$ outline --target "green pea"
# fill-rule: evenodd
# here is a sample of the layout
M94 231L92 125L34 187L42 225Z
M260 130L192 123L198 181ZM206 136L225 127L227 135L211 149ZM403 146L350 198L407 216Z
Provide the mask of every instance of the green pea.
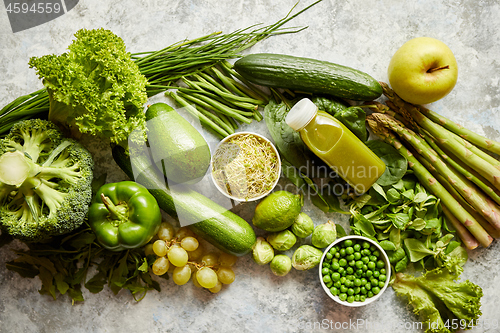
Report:
M354 250L352 246L350 246L346 248L346 253L349 254L349 255L354 253Z
M354 244L353 247L356 252L360 251L361 249L361 245L359 244Z
M351 267L347 267L346 270L347 274L353 274L354 273L354 269Z
M333 257L333 255L329 252L328 252L325 257L326 257L327 260L331 260Z
M349 247L353 245L353 241L349 239L344 241L344 245L347 247Z
M370 257L369 255L369 260L373 262L376 262L378 259L376 256L372 255Z
M367 295L369 298L374 296L374 293L371 291L370 290L367 294Z
M364 295L366 295L368 291L367 291L366 287L362 286L364 287L360 287L360 293Z
M363 274L363 270L361 269L357 269L355 273L356 277L361 277Z
M374 278L379 278L380 274L380 272L378 271L374 271L373 274Z
M360 287L354 287L353 289L355 294L359 294L360 292Z
M342 301L346 301L347 297L347 294L345 293L340 293L339 295L339 299Z
M322 270L322 275L326 275L330 273L330 269L326 267L325 266Z
M381 287L381 289L385 286L385 282L381 281L380 280L378 285L380 289Z
M374 286L378 285L379 281L376 279L375 278L371 278L370 281L371 285Z
M363 266L363 262L359 260L355 263L356 268L361 269Z
M360 300L360 295L356 294L358 295L354 295L354 301L359 302Z
M348 288L347 293L349 295L354 295L354 289L352 288Z
M355 262L356 264L355 260L352 260L348 262L348 265L351 266L355 266Z
M331 269L335 271L339 269L340 266L338 262L332 262L332 264L330 266Z
M365 264L363 264L362 269L363 271L367 271L368 270L368 266Z
M325 261L322 265L323 268L330 268L331 266L331 264L326 262Z
M365 284L365 288L368 290L371 290L372 287L370 282L369 282Z
M340 274L345 273L345 269L343 267L339 267L337 270Z
M350 287L354 284L353 283L351 280L346 280L345 285L345 286L349 288Z
M380 271L380 273L386 275L386 273L387 273L385 268L381 268Z
M378 278L380 281L384 281L384 283L387 278L386 275L381 272L381 273Z
M325 284L327 288L328 288L332 287L333 283L333 281L331 281L326 283Z
M372 278L373 272L371 270L367 270L365 273L366 277L370 278L371 276Z
M345 277L341 277L339 281L343 284L347 281L347 278Z
M353 281L355 280L355 276L353 275L349 275L348 274L347 279Z
M338 295L339 293L338 289L334 286L330 288L330 291L332 295Z
M332 274L331 277L333 281L339 281L341 278L340 274L337 272L336 272Z
M372 252L373 256L378 257L380 256L380 254L379 250L376 250Z
M349 303L353 303L354 301L354 296L348 296L347 299L348 304Z
M364 256L366 257L362 257L361 260L364 264L368 264L369 260L370 261L368 256Z
M361 285L365 285L367 282L366 278L361 278Z
M342 267L347 265L347 260L343 258L339 260L339 265Z
M367 264L368 269L372 270L376 268L376 263L371 261Z
M325 275L324 277L323 275L323 282L327 283L330 282L331 282L331 277L329 275Z
M355 260L354 255L352 254L348 255L347 254L346 259L347 261L351 261Z
M364 295L360 295L360 299L359 297L360 302L362 302L366 301L366 296Z
M345 248L341 248L339 252L341 257L345 257L346 253L346 252Z
M373 245L370 245L369 249L371 250L369 251L373 251L372 252L377 250L376 246L372 244Z
M340 254L341 253L337 252L334 254L334 258L340 258Z
M360 252L355 252L353 255L355 260L360 260L362 256Z
M361 254L365 256L369 256L371 253L372 252L368 249L363 249L361 252Z
M362 244L361 244L364 249L368 249L370 247L370 243L366 241L363 241Z
M346 293L348 289L345 285L341 285L340 290L341 293Z
M340 288L342 284L341 285L340 281L336 281L333 285L334 287L339 288Z
M336 255L335 254L337 251L338 250L334 247L333 247L329 250L329 254L330 252L332 255Z
M385 267L385 265L384 261L380 260L378 260L376 264L378 266L376 267L380 269Z
M379 293L380 293L380 289L378 286L373 288L372 289L373 294L375 294L375 295Z

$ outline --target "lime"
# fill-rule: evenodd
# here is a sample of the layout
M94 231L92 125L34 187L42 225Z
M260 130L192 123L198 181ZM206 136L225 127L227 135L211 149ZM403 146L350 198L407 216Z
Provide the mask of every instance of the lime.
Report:
M303 203L303 197L299 194L296 195L287 191L277 191L272 193L260 202L257 206L252 221L255 226L266 231L275 232L284 230L292 225L301 211Z

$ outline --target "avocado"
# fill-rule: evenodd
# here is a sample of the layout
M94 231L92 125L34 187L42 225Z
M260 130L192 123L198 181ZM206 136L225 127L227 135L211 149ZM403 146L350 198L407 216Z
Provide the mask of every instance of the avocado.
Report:
M148 141L154 161L169 181L177 183L195 183L202 179L210 165L211 155L209 147L202 135L185 119L170 106L164 103L156 103L149 106L145 114L147 122L148 136Z

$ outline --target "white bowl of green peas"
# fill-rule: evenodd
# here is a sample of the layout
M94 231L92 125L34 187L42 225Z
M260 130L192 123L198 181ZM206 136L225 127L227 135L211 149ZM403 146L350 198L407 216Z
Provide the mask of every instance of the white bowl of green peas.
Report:
M375 301L381 296L388 286L390 278L390 265L387 255L377 242L362 236L353 235L340 238L335 241L326 248L322 256L319 267L319 277L322 286L327 295L339 304L350 307L357 307L366 305Z

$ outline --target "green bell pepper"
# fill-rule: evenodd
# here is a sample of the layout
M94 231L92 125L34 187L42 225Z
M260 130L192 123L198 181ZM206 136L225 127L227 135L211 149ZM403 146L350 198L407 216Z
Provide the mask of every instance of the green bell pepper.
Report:
M122 182L104 184L98 191L91 204L88 214L88 221L90 226L94 232L99 243L105 248L114 251L119 251L127 249L140 247L148 243L157 232L162 219L160 209L156 200L145 187L132 181L124 181Z

